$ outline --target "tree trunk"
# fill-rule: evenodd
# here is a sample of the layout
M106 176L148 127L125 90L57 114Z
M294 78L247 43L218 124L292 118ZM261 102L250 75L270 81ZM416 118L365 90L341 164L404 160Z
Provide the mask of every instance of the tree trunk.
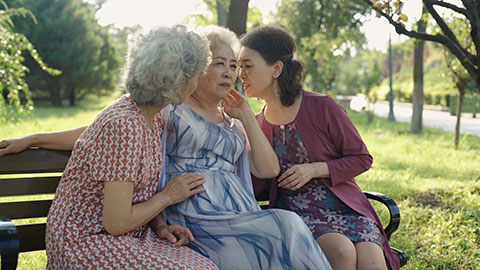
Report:
M465 93L464 88L458 84L457 85L459 91L459 95L458 99L456 116L457 116L456 122L455 133L455 148L458 149L459 141L460 127L460 123L462 111L464 95Z
M69 105L71 106L75 106L76 104L76 100L75 89L74 89L70 87L70 89L69 87L67 91L68 93L69 101Z
M227 12L225 7L217 0L216 0L216 4L217 18L217 24L220 26L227 26Z
M239 37L246 32L246 23L247 19L248 9L249 0L231 0L228 13L227 23L227 27L232 31Z
M58 79L53 78L51 83L47 83L49 94L51 104L55 107L58 107L62 105L62 102L60 84L58 83Z
M411 128L410 132L414 134L422 133L422 125L424 97L423 84L423 64L424 40L417 39L415 40L414 57L414 86L412 100L413 106L413 110L411 122ZM422 16L417 23L418 27L418 32L424 33L426 29L426 22L422 18L425 12L425 6L422 9Z

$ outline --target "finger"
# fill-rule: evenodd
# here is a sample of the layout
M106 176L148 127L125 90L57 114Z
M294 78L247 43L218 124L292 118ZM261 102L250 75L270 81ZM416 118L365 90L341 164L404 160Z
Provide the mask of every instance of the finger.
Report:
M168 229L165 229L163 232L164 237L171 243L174 244L177 242L177 238L170 232L169 233Z
M178 232L184 234L190 241L194 241L194 239L193 235L190 230L186 227L184 227L180 225L175 225Z
M202 175L192 173L188 173L188 174L183 175L182 180L188 183L192 181L196 181L197 180L202 179L205 177Z
M225 98L228 102L230 106L235 105L237 103L235 97L229 94L229 96L228 94Z
M292 187L288 189L294 191L299 189L304 186L304 183L300 182L298 183Z
M295 170L292 168L291 168L286 171L279 177L277 181L279 182L279 183L283 181L287 178L295 173Z
M203 183L204 183L205 179L203 176L199 178L191 178L186 181L186 184L189 186L197 186Z
M230 92L231 95L237 98L243 98L243 97L239 92L232 88Z
M194 189L190 191L190 193L189 197L195 195L199 194L206 191L206 189L204 188L196 188L198 189Z
M285 189L289 189L296 185L297 183L298 185L298 181L297 179L293 179L293 180L289 182L282 187Z
M188 244L188 240L187 237L183 236L185 235L180 235L178 241L172 245L177 246L182 246Z
M14 152L10 149L6 148L4 149L0 149L0 156L1 156L13 153Z
M4 148L8 146L8 142L4 140L3 140L1 141L0 142L0 148Z
M190 241L194 241L194 237L190 230L187 228L185 228L185 233L188 238Z
M222 100L224 104L224 108L228 108L229 105L230 107L229 101L225 98L227 97L223 98L222 99Z
M183 227L176 225L176 227L173 233L176 237L177 241L178 242L174 243L174 246L180 246L188 244L188 239L184 232L184 227Z
M290 187L294 184L292 182L298 183L296 182L297 178L295 175L292 175L282 181L279 185L279 187L286 188Z

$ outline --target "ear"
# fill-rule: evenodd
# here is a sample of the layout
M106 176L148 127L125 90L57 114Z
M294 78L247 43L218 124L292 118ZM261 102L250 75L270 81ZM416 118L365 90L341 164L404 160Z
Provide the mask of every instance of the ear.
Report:
M277 60L273 65L273 76L275 79L279 79L278 78L281 74L283 70L283 62L279 60Z

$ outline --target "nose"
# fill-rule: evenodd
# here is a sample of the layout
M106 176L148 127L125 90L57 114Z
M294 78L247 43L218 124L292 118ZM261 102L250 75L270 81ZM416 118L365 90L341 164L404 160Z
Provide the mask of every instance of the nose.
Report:
M224 77L228 78L230 79L235 78L236 74L237 73L233 70L229 68L227 68L224 72Z

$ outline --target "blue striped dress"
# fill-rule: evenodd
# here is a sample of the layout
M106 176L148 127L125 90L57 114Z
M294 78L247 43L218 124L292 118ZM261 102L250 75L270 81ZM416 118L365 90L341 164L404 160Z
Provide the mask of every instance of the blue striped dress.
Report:
M238 270L267 269L277 270L284 269L331 269L325 256L301 218L293 212L277 209L261 210L253 194L250 179L240 179L239 174L239 164L247 142L239 129L241 122L226 122L219 124L212 123L196 113L186 105L173 106L170 113L167 126L166 149L167 160L165 167L167 181L188 172L204 175L206 192L199 194L166 209L165 214L168 223L186 226L191 230L195 238L190 247L212 260L221 270L232 269Z

